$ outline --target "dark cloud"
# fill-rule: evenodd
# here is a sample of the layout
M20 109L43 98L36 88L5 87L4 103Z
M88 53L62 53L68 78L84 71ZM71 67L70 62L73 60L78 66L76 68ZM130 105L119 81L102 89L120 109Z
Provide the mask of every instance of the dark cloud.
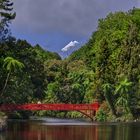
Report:
M127 10L137 5L138 0L14 0L15 2L15 9L17 13L17 15L16 19L14 23L15 28L17 28L24 31L27 30L36 33L42 34L50 32L59 32L69 34L74 34L80 36L85 36L89 35L93 31L94 31L97 25L98 18L104 17L107 13L112 11Z

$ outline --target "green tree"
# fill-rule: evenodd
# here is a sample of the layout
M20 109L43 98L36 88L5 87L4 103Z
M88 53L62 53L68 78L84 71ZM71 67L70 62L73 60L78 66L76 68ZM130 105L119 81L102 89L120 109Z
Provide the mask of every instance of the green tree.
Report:
M119 96L117 100L116 105L122 106L126 112L130 112L130 106L129 106L131 91L130 93L130 88L132 88L132 85L133 83L127 80L129 79L126 78L120 82L118 86L116 86L115 93L116 94L120 95Z
M4 86L1 93L1 95L2 97L6 89L8 83L9 77L10 79L10 75L13 71L14 72L18 70L20 71L24 68L24 64L17 60L11 57L8 57L4 59L4 63L3 66L6 70L8 72L7 75Z
M114 115L116 116L116 110L114 104L115 99L114 101L113 98L113 94L112 94L114 89L112 85L108 83L104 84L102 86L105 98L108 103L111 110Z

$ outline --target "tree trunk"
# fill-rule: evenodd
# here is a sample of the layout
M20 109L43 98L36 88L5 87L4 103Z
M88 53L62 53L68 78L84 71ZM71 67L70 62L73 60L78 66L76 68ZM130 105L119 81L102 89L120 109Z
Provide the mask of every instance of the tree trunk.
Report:
M117 116L115 107L112 100L112 96L109 92L110 96L109 96L107 92L105 95L106 100L108 103L113 115Z
M7 86L7 84L11 73L10 71L7 75L7 76L4 86L2 90L2 92L0 96L2 97L4 93Z

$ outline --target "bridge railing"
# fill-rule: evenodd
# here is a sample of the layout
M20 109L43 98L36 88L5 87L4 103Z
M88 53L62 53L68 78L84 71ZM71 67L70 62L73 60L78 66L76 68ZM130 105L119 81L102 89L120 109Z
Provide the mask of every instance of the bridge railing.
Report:
M76 110L92 110L97 111L99 108L100 107L98 102L91 104L4 104L0 106L0 110L3 111L12 111L16 110L14 111L23 110L39 110L37 111L42 110L71 110L69 111Z

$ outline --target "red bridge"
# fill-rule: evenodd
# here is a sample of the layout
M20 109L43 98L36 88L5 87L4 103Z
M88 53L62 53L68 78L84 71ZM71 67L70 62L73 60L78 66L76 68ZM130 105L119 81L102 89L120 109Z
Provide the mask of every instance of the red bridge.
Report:
M3 112L12 111L29 110L32 111L49 110L56 110L61 111L59 110L68 111L78 111L85 115L91 119L93 119L93 115L94 117L99 108L99 104L97 101L96 103L90 104L21 104L23 105L19 104L4 104L0 106L0 111L5 111Z

